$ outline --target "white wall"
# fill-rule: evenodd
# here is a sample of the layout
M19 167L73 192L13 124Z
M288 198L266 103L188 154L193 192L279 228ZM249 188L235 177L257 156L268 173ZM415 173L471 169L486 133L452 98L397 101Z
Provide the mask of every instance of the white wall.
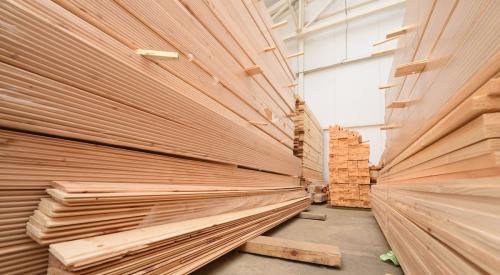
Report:
M336 124L359 131L362 135L364 140L369 140L371 151L370 163L377 164L383 151L385 140L385 133L379 130L380 125L384 123L384 117L385 105L383 93L377 87L386 83L392 64L392 55L377 57L370 57L372 52L383 49L396 47L395 41L372 47L373 42L384 39L385 34L401 26L404 15L404 3L393 5L398 1L390 0L347 0L348 16L365 13L374 10L378 10L371 14L348 21L346 42L346 24L342 22L324 30L304 35L304 80L303 97L324 128ZM335 22L345 18L344 0L335 0L323 14L339 11L334 15L314 23L310 27L327 22ZM305 10L306 23L320 9L327 0L313 0L308 3ZM280 32L284 38L295 32L292 16L284 16L289 22L288 27ZM293 38L285 41L290 53L297 52L299 39ZM292 60L292 66L298 71L298 60ZM381 9L381 7L393 4L391 8ZM315 70L326 66L327 68Z

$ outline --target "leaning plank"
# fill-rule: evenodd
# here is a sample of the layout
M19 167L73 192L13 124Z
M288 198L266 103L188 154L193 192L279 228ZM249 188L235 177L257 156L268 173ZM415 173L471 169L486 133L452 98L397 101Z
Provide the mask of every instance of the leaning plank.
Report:
M324 221L327 219L327 215L326 214L318 213L305 212L301 212L297 217L303 219L321 220Z
M309 203L305 198L248 210L180 222L172 224L148 227L90 238L50 245L50 253L56 257L65 270L79 274L83 272L88 273L111 274L113 270L119 274L126 272L155 271L160 274L185 273L179 270L193 270L237 246L289 218L305 208Z
M341 253L338 247L329 245L291 240L272 237L260 236L247 242L238 249L241 251L256 254L305 262L337 267L341 265Z

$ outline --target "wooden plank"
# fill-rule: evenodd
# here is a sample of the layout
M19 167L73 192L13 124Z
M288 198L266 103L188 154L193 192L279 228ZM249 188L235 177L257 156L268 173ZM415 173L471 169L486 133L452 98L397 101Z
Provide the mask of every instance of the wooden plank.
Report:
M161 51L155 50L140 49L136 50L136 53L143 56L148 57L155 59L164 60L179 59L179 55L178 52Z
M415 28L414 27L410 25L408 26L403 26L397 29L386 34L386 39L395 38L402 35L406 34L407 32L413 28Z
M391 41L395 39L399 38L399 36L392 36L394 37L384 39L379 41L374 42L372 45L375 46Z
M386 109L392 109L403 108L407 107L410 102L411 101L392 101L388 106L387 104Z
M421 46L417 48L417 54L412 60L429 59L435 61L428 64L425 73L407 77L403 79L405 83L400 99L410 94L415 98L419 98L421 103L413 109L405 110L402 115L412 122L405 125L401 130L390 135L387 139L387 149L384 155L386 164L393 159L403 150L432 127L440 120L454 109L491 78L498 74L500 55L494 45L499 45L498 36L493 35L498 32L498 17L495 16L500 8L495 1L473 2L451 1L437 1L434 11L425 31ZM401 46L415 49L414 43ZM394 117L387 123L395 123L399 117ZM407 9L409 14L411 10L416 13L415 9ZM464 41L472 41L475 43L468 43ZM406 63L402 61L394 64Z
M302 51L300 52L296 52L298 53L291 54L287 56L288 59L304 55L304 52Z
M129 231L51 245L50 251L64 266L68 271L91 270L97 267L102 273L107 267L112 268L116 267L123 271L128 270L134 270L139 271L154 265L154 269L164 268L177 269L189 264L193 260L199 260L204 258L200 256L193 258L192 253L198 252L208 256L220 245L225 246L219 241L214 241L207 247L198 245L205 237L216 236L224 241L224 234L228 238L234 237L231 232L240 228L248 227L248 235L242 236L234 243L226 241L225 251L236 247L241 243L264 231L281 219L289 217L299 209L303 209L303 200L295 200L295 201L215 216L180 222L175 224L154 226ZM163 265L161 261L152 256L146 257L147 254L154 253L156 248L171 246L170 250L157 250L158 252L174 259L191 256L191 259L179 265ZM256 219L251 222L244 222L244 218L254 215ZM297 206L286 211L286 206L292 204ZM185 239L185 234L191 234L191 238ZM185 241L192 243L190 246L186 246ZM137 263L136 267L129 266L132 263ZM208 261L214 257L211 256L203 261ZM171 242L178 238L179 242ZM220 229L215 231L205 229ZM192 235L194 231L200 234ZM122 239L128 239L125 244ZM282 212L281 216L275 215ZM132 250L134 254L129 254Z
M391 49L378 50L380 51L372 52L371 55L373 57L383 56L387 55L392 54L398 49L396 48L389 48Z
M284 239L273 237L260 236L247 242L237 249L240 251L255 254L280 258L291 260L311 263L337 267L341 266L341 254L338 247L329 245Z
M388 125L385 125L379 128L381 130L389 130L401 128L403 126L400 124L392 124Z
M270 29L274 29L273 30L284 26L288 24L288 21L286 20L282 20L284 21L281 21L272 25L271 27L270 25Z
M246 74L251 76L257 74L262 74L262 70L258 65L254 65L254 66L249 67L245 69Z
M410 63L397 66L394 72L394 77L399 77L422 72L430 61L430 60L425 59L427 60L423 60L415 61Z
M382 90L384 89L387 89L397 86L397 84L389 83L391 84L387 84L381 85L377 88Z
M309 212L302 212L296 217L299 218L304 219L319 220L324 221L327 219L327 215L325 214Z
M382 174L387 170L401 161L441 138L453 131L461 127L470 121L484 113L491 113L500 111L500 99L488 96L489 92L490 82L487 82L474 93L441 119L430 129L417 139L413 140L413 143L390 162L385 164Z
M199 131L199 138L202 134L200 131L206 133L215 133L216 129L222 127L222 124L227 124L229 127L219 133L225 132L225 135L219 135L219 137L228 135L227 129L233 129L238 132L237 128L255 127L246 123L238 123L240 126L233 127L228 125L235 125L222 117L225 115L230 115L219 105L213 105L214 109L210 111L205 107L199 108L194 108L193 110L186 113L187 108L181 107L185 110L177 112L176 109L186 104L190 105L197 101L200 103L208 98L198 95L189 84L180 82L162 69L156 66L148 66L144 67L144 64L140 65L141 61L144 62L144 59L140 57L135 58L134 56L125 59L117 57L121 55L121 54L130 55L131 50L118 43L117 41L105 36L98 38L91 36L101 34L87 29L91 27L80 20L74 20L68 23L87 31L89 32L80 32L78 38L83 40L83 36L89 35L90 36L85 38L95 42L94 44L84 43L85 46L79 45L76 47L77 43L74 41L71 42L74 47L70 48L63 52L58 52L58 54L67 54L70 52L76 53L73 58L68 60L63 67L52 63L53 67L46 63L47 69L42 70L36 69L37 65L29 64L29 62L35 62L35 59L23 60L23 62L16 60L8 60L18 65L27 66L42 74L48 74L53 73L58 76L55 78L61 81L67 82L71 79L72 84L81 87L86 90L94 90L92 91L101 95L99 96L112 97L114 102L127 102L127 105L135 105L135 109L147 110L148 113L159 111L154 116L158 119L162 119L167 124L173 123L177 126L171 125L170 129L179 130L183 128L187 131L186 135L180 134L178 131L175 135L188 137L188 135L192 135ZM108 75L110 77L96 79L88 76L81 75L81 77L66 77L68 72L67 70L62 76L62 71L56 71L62 68L68 68L74 66L84 66L86 62L78 62L78 51L82 51L82 47L86 47L95 54L94 57L100 56L112 63L106 63L111 65L120 67L125 70L124 73L111 76L115 69L121 70L116 67L106 69L102 67L97 66L94 68L104 75ZM27 13L30 8L27 11L24 5L36 5L36 3L24 3L6 4L11 8L22 13ZM51 134L58 133L59 135L64 134L68 137L70 135L74 138L82 138L81 134L76 134L75 131L62 131L59 129L51 129ZM24 130L41 131L40 129L42 128L47 131L48 126L34 125L34 123L24 124L22 128ZM43 24L38 24L38 28L47 28L47 32L52 32L63 31L56 28L50 28L50 22L43 20L40 22L46 22ZM180 93L176 95L172 94L169 86L178 84L183 86L182 91L178 90ZM50 13L52 8L57 10L59 8L51 4L52 5L45 5L41 8L35 10ZM193 116L198 117L192 121L196 121L196 127L192 127L192 124L186 123L186 119ZM196 157L194 154L198 155L197 158L204 158L200 151L202 147L198 145L196 150L197 154L194 151L192 157ZM274 148L280 150L285 146L277 140L270 142L275 143ZM219 152L222 153L224 149L221 149L221 151L213 150L213 148L218 139L214 135L214 138L211 145L213 153ZM127 146L116 139L111 140L106 138L106 142L112 142L116 145ZM156 145L152 146L155 142L145 146L151 149L162 150L161 147ZM76 39L75 37L71 38L67 35L61 34L62 35L57 35L58 39ZM27 50L26 47L30 46L37 47L37 45L30 43L25 45L17 50ZM48 58L47 53L44 53L41 48L36 50L32 49ZM172 147L175 146L175 140L172 140L168 146L172 146L170 152L170 153L174 153ZM187 148L183 146L185 148L178 148L177 153L182 152L188 152ZM297 160L292 160L296 165L295 169L298 175L299 165ZM172 108L166 109L160 105L165 104L172 104ZM73 73L86 71L85 69L81 70L74 68L76 70L68 69ZM45 112L47 111L39 108L31 110L34 112ZM146 69L135 72L136 66L143 67ZM159 82L163 82L164 86L160 91L158 86ZM291 155L289 149L281 152L290 156ZM106 47L111 55L104 54L103 52ZM250 155L243 153L239 157L246 158ZM148 89L147 96L143 92L139 93L136 91L144 91ZM105 89L107 95L102 94L104 87L109 87ZM36 14L41 18L45 18L43 14ZM215 124L208 123L207 119L212 120ZM65 17L61 20L71 19L73 17ZM201 129L208 127L212 128L211 130L207 129L205 131ZM264 137L256 139L262 141L267 138ZM128 95L126 91L130 91L133 90L134 92ZM101 131L100 137L101 141L104 141ZM50 59L55 62L63 59ZM149 127L149 128L158 130L162 128ZM136 145L134 146L145 148L144 145ZM10 122L4 124L9 124L9 127L14 127ZM215 113L218 113L219 118L214 117ZM177 143L182 142L181 139L176 139ZM18 103L10 102L13 109L13 105ZM140 102L141 107L134 104ZM229 148L226 141L224 147ZM97 81L105 81L100 83L102 84L95 83ZM52 17L47 17L55 20L56 16ZM33 108L33 106L24 106L27 108ZM144 125L144 123L138 123L135 125ZM233 154L233 157L237 157L239 154ZM27 14L20 15L17 12L16 15L24 16ZM35 38L30 35L30 39L32 40ZM95 84L89 85L89 82L93 82ZM261 135L258 133L253 133L253 135ZM206 113L202 116L199 112ZM177 101L179 105L172 103ZM101 39L108 40L106 43ZM145 75L140 76L141 73L145 73ZM249 147L243 146L240 148L247 148ZM14 19L9 16L9 20ZM124 85L124 83L129 83L129 85ZM101 122L100 126L105 126ZM205 153L205 158L209 157ZM73 117L66 116L68 119ZM29 22L21 20L20 22ZM136 64L132 66L131 62ZM132 85L131 81L136 83ZM200 107L202 105L194 104ZM251 167L254 165L245 165ZM150 69L149 73L145 72ZM118 63L118 59L122 60ZM87 82L84 86L83 82ZM233 134L233 138L237 136ZM247 135L246 140L249 141ZM167 140L163 139L163 143ZM288 154L284 152L288 150ZM155 89L151 86L156 86ZM173 96L169 99L166 99L171 96ZM174 132L169 133L174 135ZM167 80L169 77L171 81ZM96 28L90 28L94 30ZM68 108L71 106L65 106ZM155 100L150 99L155 98ZM165 119L167 117L170 119ZM252 128L247 128L248 130ZM253 167L259 169L261 168Z

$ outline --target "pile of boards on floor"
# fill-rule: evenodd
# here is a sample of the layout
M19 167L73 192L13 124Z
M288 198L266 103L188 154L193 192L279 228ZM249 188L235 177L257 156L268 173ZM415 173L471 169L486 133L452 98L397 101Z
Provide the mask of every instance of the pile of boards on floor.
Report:
M368 143L362 143L362 138L357 131L345 129L337 125L329 127L330 140L329 143L329 182L330 204L334 206L370 208L369 197L370 187L371 179L370 181L369 162L370 148Z
M309 205L309 197L300 185L301 163L293 154L295 100L291 84L296 82L281 41L276 38L264 3L249 0L97 1L92 0L38 1L0 0L2 35L0 42L0 199L0 274L46 274L50 253L52 257L50 272L99 273L184 273L196 269L249 239L295 215Z
M295 110L293 118L295 125L294 150L294 155L301 159L302 163L301 185L306 187L314 203L319 203L324 202L328 200L327 184L323 179L323 172L324 168L323 159L323 129L314 115L304 100L297 96L295 103Z
M411 69L416 73L389 78L389 82L398 84L386 91L386 101L411 101L407 106L389 110L386 116L388 126L387 145L383 157L386 166L380 171L377 185L372 188L372 208L382 229L406 274L496 274L500 269L500 47L500 17L500 1L409 1L404 25L415 26L399 38L399 44L395 59L396 71L409 67L424 59L426 64L422 69Z

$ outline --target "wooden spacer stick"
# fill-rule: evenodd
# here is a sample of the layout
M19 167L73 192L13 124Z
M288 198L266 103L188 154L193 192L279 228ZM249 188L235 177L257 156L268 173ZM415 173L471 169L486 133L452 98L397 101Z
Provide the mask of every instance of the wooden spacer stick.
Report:
M393 37L378 41L373 43L372 45L375 46L382 44L387 42L398 38L400 36L393 36Z
M386 34L386 39L387 39L400 36L407 33L407 31L411 29L414 26L409 25L408 26L404 26L400 28Z
M270 29L275 29L281 27L285 25L287 25L288 21L286 20L279 22L271 26Z
M178 52L161 51L151 50L141 49L139 49L135 51L136 53L145 57L148 57L161 60L177 59L180 57L179 56Z
M300 52L298 52L287 56L287 59L293 58L299 56L304 55L304 52L302 51Z
M268 52L276 49L276 46L272 45L274 46L270 46L266 48L264 48L264 52Z
M255 65L245 69L245 73L246 71L247 75L250 75L261 74L262 72L261 68L257 65Z
M385 125L381 127L380 126L380 130L388 130L393 129L400 128L403 126L399 124L388 124L390 125Z
M394 53L397 49L398 48L392 48L390 49L386 49L378 51L371 53L371 56L374 57L378 56L382 56Z
M396 84L386 84L379 86L378 89L386 89L397 86Z
M387 106L385 107L388 109L404 108L408 105L409 101L394 101Z
M292 84L288 84L287 87L290 88L294 87L298 85L298 83L290 83Z
M426 59L423 60L417 61L416 61L396 67L394 74L395 77L405 76L411 74L418 73L423 71L430 60Z

